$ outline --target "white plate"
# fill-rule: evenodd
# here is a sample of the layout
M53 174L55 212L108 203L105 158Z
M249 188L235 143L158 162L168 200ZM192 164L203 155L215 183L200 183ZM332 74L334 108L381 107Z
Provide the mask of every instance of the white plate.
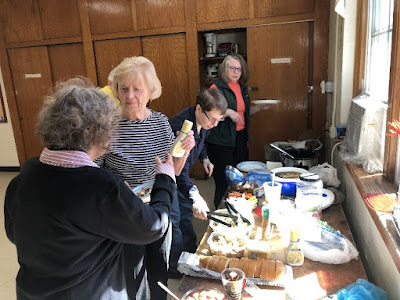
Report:
M276 104L280 103L280 100L255 100L251 101L251 102L256 105L267 104Z
M144 183L132 189L133 193L134 193L142 199L142 201L146 203L150 201L150 196L151 192L154 182L155 181L149 181L151 182ZM145 189L149 189L149 192L142 196L140 196L138 195L140 191L145 190Z
M265 163L258 161L244 161L238 164L237 164L236 168L243 172L249 172L258 169L267 169L267 167Z
M331 206L333 203L335 199L335 196L333 192L329 190L324 188L322 193L323 195L322 210L323 210Z

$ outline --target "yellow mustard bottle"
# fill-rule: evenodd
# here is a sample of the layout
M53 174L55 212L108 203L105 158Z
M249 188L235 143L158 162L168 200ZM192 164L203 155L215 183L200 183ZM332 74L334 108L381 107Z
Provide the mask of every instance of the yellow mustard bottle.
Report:
M295 230L291 229L290 232L290 243L287 249L287 264L288 264L292 266L299 266L303 265L304 261L304 254L300 246L300 234L299 230Z
M188 120L185 120L182 126L181 130L179 134L176 138L171 148L171 150L170 152L172 156L177 157L183 157L185 153L185 149L182 148L182 142L185 137L186 137L188 132L192 129L193 124L194 123Z

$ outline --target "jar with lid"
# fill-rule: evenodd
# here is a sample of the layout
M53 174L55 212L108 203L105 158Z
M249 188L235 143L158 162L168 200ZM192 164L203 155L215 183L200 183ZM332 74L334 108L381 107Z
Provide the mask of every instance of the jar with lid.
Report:
M295 204L297 209L303 212L310 213L314 217L320 220L322 209L322 199L323 183L318 174L312 173L304 173L299 176L300 181L296 185L296 193Z

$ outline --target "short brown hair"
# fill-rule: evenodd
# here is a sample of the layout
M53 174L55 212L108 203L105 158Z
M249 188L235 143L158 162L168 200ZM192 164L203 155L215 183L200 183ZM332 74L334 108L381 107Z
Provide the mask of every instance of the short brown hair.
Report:
M227 102L223 94L220 90L212 88L207 88L209 89L204 89L199 92L197 96L196 103L200 106L202 110L207 112L216 109L221 112L222 116L226 111L228 107L228 106Z

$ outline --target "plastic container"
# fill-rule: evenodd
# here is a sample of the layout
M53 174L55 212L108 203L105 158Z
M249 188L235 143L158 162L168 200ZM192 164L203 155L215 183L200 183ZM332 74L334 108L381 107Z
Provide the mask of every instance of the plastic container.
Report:
M246 256L251 259L263 258L266 259L271 259L272 254L270 241L266 241L248 240L246 244L245 256Z
M185 120L182 126L180 133L175 140L171 148L171 155L175 157L183 157L185 153L185 149L182 148L182 142L185 137L186 137L188 132L192 129L193 124L194 123L188 120Z
M297 182L296 196L295 200L296 208L297 209L303 212L311 213L312 216L318 218L316 219L321 219L323 196L323 183L318 174L310 173L300 174L299 178L299 182Z
M287 264L293 266L299 266L303 265L304 261L304 254L300 246L300 234L299 230L292 230L294 229L290 230L290 243L287 249Z

